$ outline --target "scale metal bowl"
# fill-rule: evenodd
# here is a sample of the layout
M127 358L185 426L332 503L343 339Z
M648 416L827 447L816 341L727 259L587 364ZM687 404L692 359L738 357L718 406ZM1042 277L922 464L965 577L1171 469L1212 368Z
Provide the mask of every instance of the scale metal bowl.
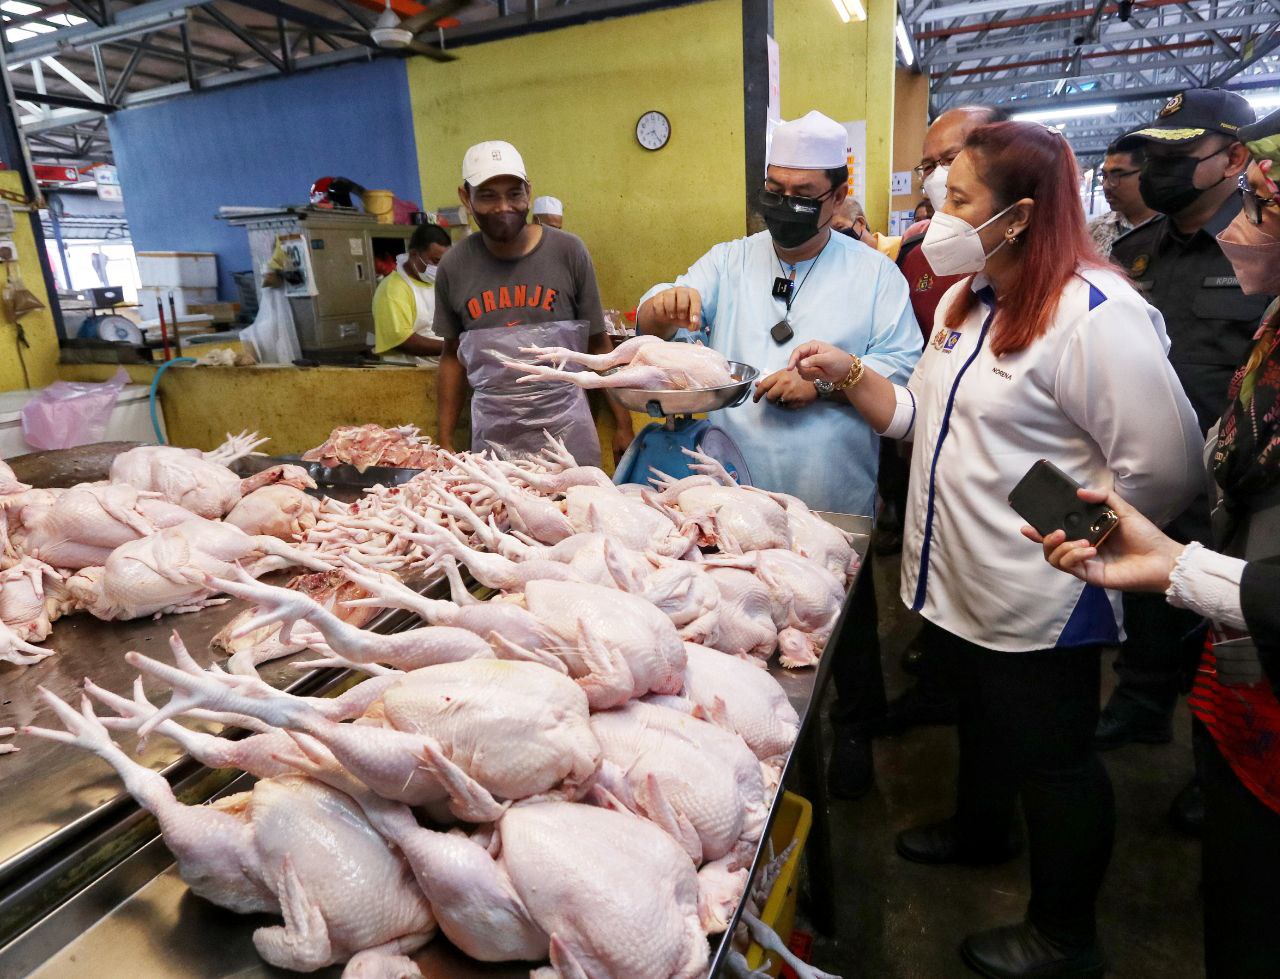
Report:
M710 388L679 390L668 390L625 388L609 388L623 406L634 412L645 413L656 419L702 413L740 405L746 398L759 374L758 369L740 362L728 361L731 374L738 379L729 384Z

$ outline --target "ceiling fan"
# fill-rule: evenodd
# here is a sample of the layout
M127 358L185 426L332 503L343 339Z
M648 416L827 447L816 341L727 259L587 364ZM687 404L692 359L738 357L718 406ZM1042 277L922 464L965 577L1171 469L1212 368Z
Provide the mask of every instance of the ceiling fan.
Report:
M391 0L386 0L386 5L369 32L369 36L377 47L390 50L406 49L440 61L451 61L457 58L436 46L417 41L416 36L439 21L470 5L473 0L438 0L434 3L429 3L418 13L402 20L391 7Z

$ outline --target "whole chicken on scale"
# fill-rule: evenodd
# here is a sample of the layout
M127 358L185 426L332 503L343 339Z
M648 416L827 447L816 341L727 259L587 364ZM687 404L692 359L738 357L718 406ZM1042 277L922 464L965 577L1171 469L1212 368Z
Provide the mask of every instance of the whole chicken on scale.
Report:
M719 387L730 384L734 380L727 361L721 353L700 344L667 342L653 336L642 335L627 340L607 354L587 354L561 347L521 349L535 362L507 361L508 366L526 373L521 382L553 380L571 383L583 388L631 388L649 390L687 390ZM574 372L563 369L568 363L587 367L588 371ZM612 370L610 374L594 373Z

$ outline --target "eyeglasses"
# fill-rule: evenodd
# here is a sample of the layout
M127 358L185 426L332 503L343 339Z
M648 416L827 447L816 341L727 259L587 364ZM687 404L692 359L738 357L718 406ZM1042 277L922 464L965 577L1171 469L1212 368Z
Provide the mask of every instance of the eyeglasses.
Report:
M1100 182L1104 185L1114 185L1119 183L1123 180L1140 173L1141 169L1132 169L1128 170L1102 170L1099 172Z
M1256 225L1261 225L1263 221L1263 207L1280 207L1280 202L1273 198L1264 198L1257 195L1253 190L1249 183L1246 175L1242 174L1239 179L1239 187L1242 199L1242 208L1247 220Z
M819 212L823 201L835 193L835 188L816 198L788 195L763 188L759 192L758 201L764 207L785 207L792 211L803 214L812 214Z
M926 178L939 166L950 167L958 155L959 151L943 155L937 160L925 160L913 168L913 172L922 180Z

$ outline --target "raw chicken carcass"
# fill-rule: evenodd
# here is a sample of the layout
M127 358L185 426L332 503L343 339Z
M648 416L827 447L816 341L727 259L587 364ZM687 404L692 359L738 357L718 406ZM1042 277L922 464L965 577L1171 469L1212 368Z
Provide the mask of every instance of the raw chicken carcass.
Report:
M786 510L766 495L751 492L735 484L725 485L707 476L692 476L666 485L660 494L646 492L642 495L646 502L677 520L681 517L698 527L698 544L715 547L723 553L734 554L768 548L789 548L791 544L790 527Z
M62 581L56 572L41 562L30 557L23 557L18 563L0 572L0 622L24 641L37 642L46 638L51 630L51 602L47 601L45 587L47 581Z
M588 696L592 709L607 709L648 693L676 693L682 688L685 659L683 644L670 620L649 602L624 592L579 582L541 580L528 582L519 596L502 596L483 603L465 604L428 599L391 580L371 575L348 565L348 574L374 596L366 602L413 611L430 623L464 628L491 641L500 656L534 658L543 663L547 653L561 661Z
M739 659L694 643L685 643L687 662L683 692L675 697L655 696L645 700L684 711L737 734L761 761L775 763L780 762L798 737L799 723L798 715L780 684L767 672Z
M696 865L721 859L740 847L747 860L761 834L768 809L759 761L737 734L662 705L636 702L614 710L592 714L591 725L602 749L602 764L593 793L600 801L640 814L661 826L682 846Z
M751 572L739 569L708 566L705 571L718 590L721 599L710 612L680 629L682 638L730 654L751 660L761 667L772 654L778 643L778 629L774 619L772 597L767 587Z
M265 535L288 541L296 540L317 524L321 502L288 482L277 482L251 491L240 499L226 516L224 520L252 535Z
M227 669L234 674L257 676L257 666L301 651L309 646L294 633L287 643L280 638L282 630L279 622L248 625L258 616L258 609L250 608L240 613L212 638L211 646L228 654ZM309 598L345 623L358 630L378 616L381 609L376 607L347 605L348 601L369 597L368 593L337 571L300 574L288 581L284 588ZM254 580L238 569L234 574L237 581ZM224 582L218 581L212 586L221 589Z
M20 482L10 466L0 459L0 498L24 492L31 489L30 485Z
M25 666L34 664L54 654L56 650L36 646L20 638L18 634L6 625L0 622L0 662L7 662L17 665Z
M81 484L62 491L40 505L23 507L18 517L18 525L11 533L11 539L17 549L51 566L73 570L104 564L111 552L121 545L191 519L191 511L166 500L158 493L141 490L127 483Z
M209 576L229 577L236 563L248 563L254 576L295 564L319 571L331 570L331 564L267 536L250 536L233 525L191 517L185 522L115 548L102 567L86 568L68 580L67 587L78 603L92 614L106 620L137 618L155 613L194 611L220 601L206 583Z
M386 634L366 632L346 617L365 610L365 606L345 607L333 602L330 609L300 589L275 587L255 581L240 568L234 580L214 579L210 585L218 590L252 603L256 606L237 619L228 639L234 644L241 637L261 636L278 625L272 634L285 653L311 647L334 661L325 663L363 670L378 663L402 672L465 659L493 659L495 654L487 642L473 632L441 625ZM241 664L229 664L234 672L250 674ZM295 629L296 622L307 622L313 629ZM362 589L350 584L351 589L365 595Z
M629 339L607 354L587 354L561 347L523 348L521 352L530 355L535 363L507 361L507 366L526 372L521 382L552 380L568 382L583 388L632 388L648 390L688 390L720 387L733 383L733 377L727 360L719 352L700 344L666 342L656 337L644 335ZM566 364L577 364L589 369L580 373L563 369ZM595 373L611 370L609 374Z
M91 750L117 770L130 794L159 821L164 840L177 862L179 873L194 893L234 912L282 914L286 924L256 929L253 940L260 955L273 966L307 972L351 959L348 976L374 965L411 967L405 956L427 943L436 929L432 912L403 857L390 848L349 797L322 783L295 774L259 781L251 791L221 798L206 806L186 806L177 801L164 777L130 759L114 742L85 699L79 713L42 687L42 695L67 730L25 727L23 733Z
M750 570L767 586L771 597L774 621L778 629L780 660L784 666L796 668L816 664L834 628L844 603L845 582L819 563L786 549L767 549L736 555L708 556L704 560L709 565Z
M456 833L440 833L420 826L411 811L351 784L325 765L321 754L315 777L332 782L362 805L371 823L404 854L436 913L440 929L463 953L485 962L551 960L551 968L534 969L530 979L582 979L586 977L626 977L630 979L702 979L708 958L703 897L693 864L675 842L658 827L633 815L569 802L537 802L512 807L488 830L472 838Z
M562 674L536 664L470 659L416 670L385 686L357 724L336 724L305 700L276 690L261 681L191 668L190 657L180 657L178 668L129 652L126 662L174 686L173 699L137 729L143 737L165 720L194 707L247 715L274 726L308 734L324 745L349 772L384 798L425 807L438 819L456 818L476 822L497 819L506 801L546 795L575 799L587 791L599 760L599 747L589 726L586 696Z
M208 460L199 450L157 445L139 447L120 454L111 464L110 482L129 484L141 490L158 492L167 500L197 515L211 519L220 519L241 499L241 479L225 465Z

